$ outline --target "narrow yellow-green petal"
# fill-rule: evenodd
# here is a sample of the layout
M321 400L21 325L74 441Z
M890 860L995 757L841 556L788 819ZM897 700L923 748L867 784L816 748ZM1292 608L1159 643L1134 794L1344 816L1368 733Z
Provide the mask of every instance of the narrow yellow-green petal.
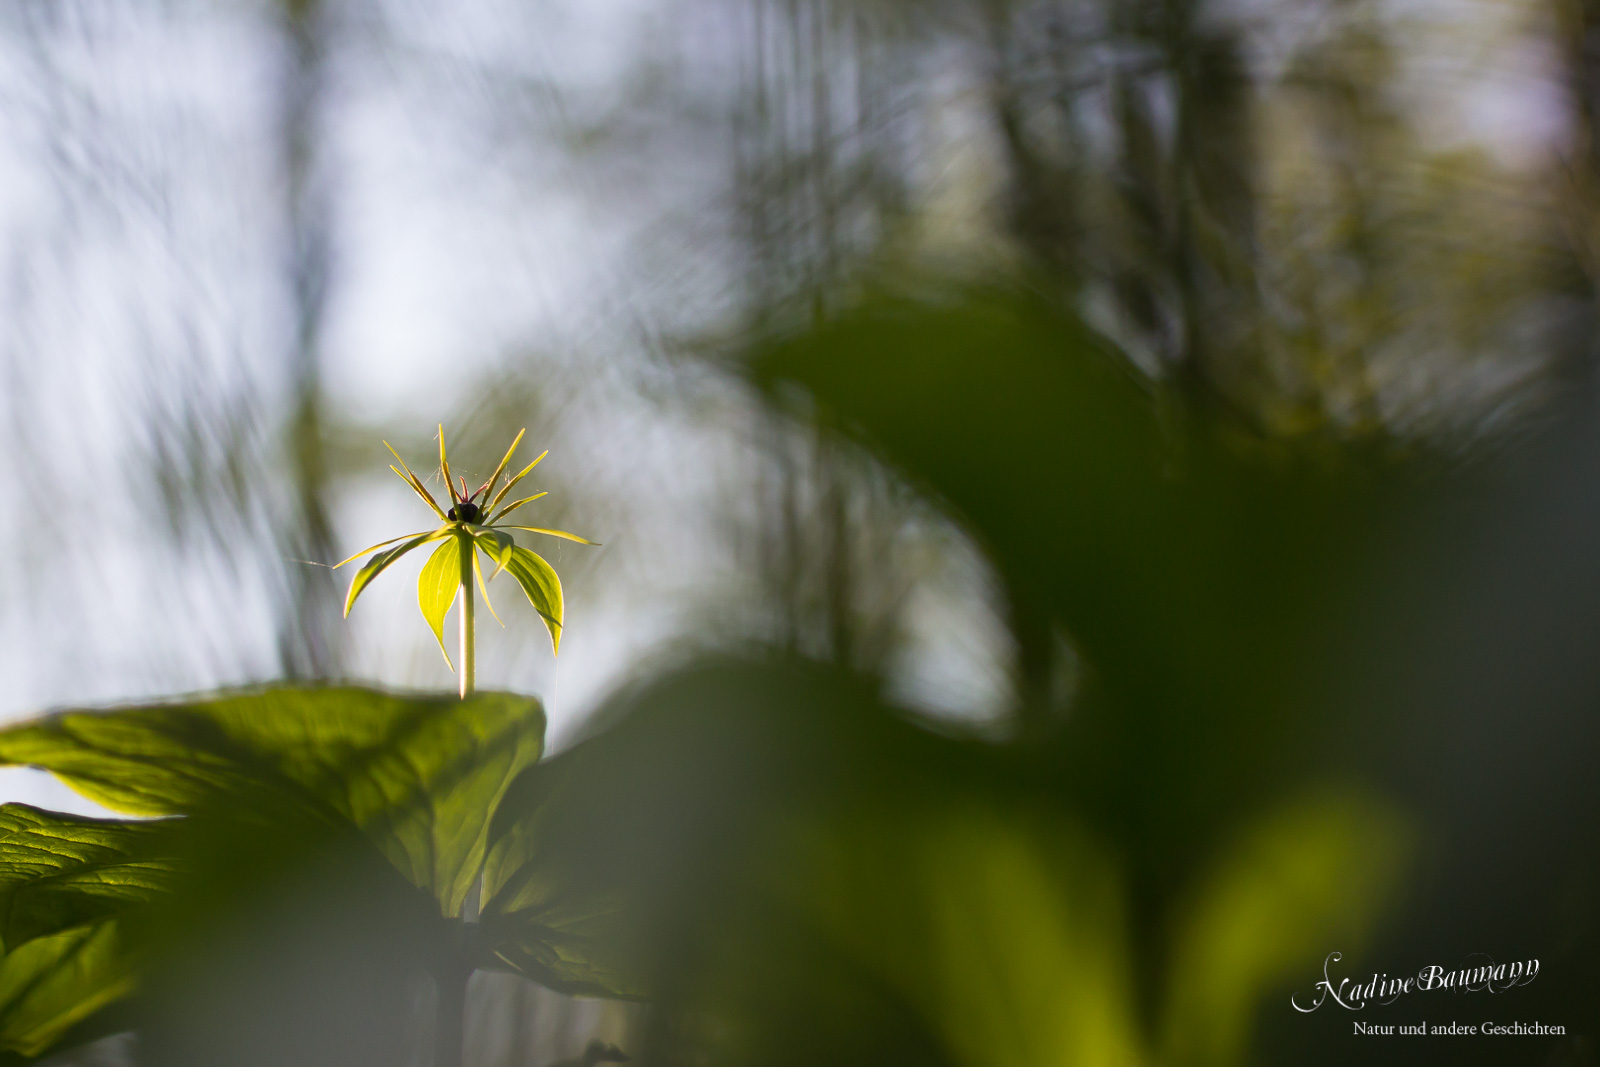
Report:
M356 573L349 588L343 614L347 617L357 597L375 577L396 560L414 548L444 535L445 531L437 530L411 536L410 539L375 555Z
M506 468L526 432L526 428L522 428L516 436L507 452L493 473L490 480L486 483L485 492L485 499L493 492L496 483Z
M499 505L501 501L517 483L535 468L548 454L548 450L546 450L513 478L503 487L499 491L491 501L487 510L491 511Z
M419 487L422 495L432 502L434 498L426 490L420 478L411 470L406 462L393 447L385 439L384 444L400 465L402 471L401 476L415 487Z
M506 569L518 582L533 607L543 619L551 636L553 652L558 653L560 637L563 626L563 597L559 578L553 568L540 556L520 547L514 547Z
M497 529L517 530L542 534L565 539L592 546L598 546L602 543L592 541L575 534L559 530L512 525L498 526Z
M548 495L548 490L516 501L507 505L488 521L489 525L497 522L523 505Z
M418 494L441 519L447 519L446 515L438 506L431 496L421 484L405 474L391 463L390 469L400 476L412 490Z
M397 460L404 472L401 476L410 482L413 488L438 515L442 519L446 518L445 512L426 489L420 479L416 476L398 453L388 442L384 441L385 446Z
M444 618L454 601L461 582L460 539L449 535L433 554L423 568L418 580L418 596L419 606L434 635L452 671L455 669L446 649L443 634Z
M440 467L446 486L453 503L459 504L459 499L453 484L447 458L444 431L441 423L438 428Z

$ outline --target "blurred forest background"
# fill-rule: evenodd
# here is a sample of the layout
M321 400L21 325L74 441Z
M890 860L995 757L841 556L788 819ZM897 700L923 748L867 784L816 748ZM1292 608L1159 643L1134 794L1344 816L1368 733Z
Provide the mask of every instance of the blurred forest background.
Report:
M402 581L376 584L346 624L331 561L420 521L379 440L424 470L441 420L468 476L484 477L518 427L545 460L539 518L605 543L551 550L569 605L559 666L530 615L480 629L479 685L541 694L558 751L633 709L815 697L971 748L972 789L1039 790L1023 809L1070 813L1084 868L1116 870L1126 891L1093 915L1135 931L1125 959L1081 930L1061 936L1130 981L1128 998L1065 1026L1078 1036L977 1053L960 1033L925 1047L874 1017L838 1025L902 1045L849 1045L862 1062L1134 1063L1119 1018L1164 1062L1331 1062L1350 1054L1286 1007L1343 939L1388 944L1379 971L1485 951L1579 961L1597 936L1593 636L1600 633L1593 397L1600 276L1600 8L1583 0L192 0L13 0L0 11L0 428L9 461L0 465L0 649L4 715L280 678L357 678L430 689L453 685ZM548 1063L597 1034L667 1050L733 1039L672 1028L723 1010L787 1041L806 1029L708 983L674 986L685 1010L651 1015L484 981L471 1063ZM1323 926L1290 907L1270 930L1244 884L1280 862L1328 904ZM709 654L826 668L867 684L687 672L660 693L648 685ZM1011 840L993 812L929 834L980 857ZM93 811L37 772L5 771L8 797ZM1162 994L1172 972L1244 988L1237 1004ZM1600 1016L1592 977L1549 1002L1573 1027ZM1191 890L1221 856L1235 856L1234 897ZM850 752L920 752L921 741L870 735ZM1278 954L1215 976L1244 941ZM1168 916L1221 909L1173 943ZM890 1002L937 1014L889 972ZM755 1042L712 1062L781 1062ZM1593 1045L1539 1046L1533 1057L1594 1055ZM1396 874L1413 846L1429 857L1414 879ZM1468 839L1514 848L1466 860ZM1038 1034L1014 1019L974 1033Z

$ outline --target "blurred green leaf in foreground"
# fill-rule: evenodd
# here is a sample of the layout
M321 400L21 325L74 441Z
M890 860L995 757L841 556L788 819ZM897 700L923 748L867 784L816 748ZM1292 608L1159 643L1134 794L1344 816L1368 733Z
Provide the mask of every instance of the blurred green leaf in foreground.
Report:
M618 698L615 727L522 774L495 815L484 931L521 926L524 906L560 916L561 939L521 950L535 965L582 977L564 951L579 949L641 976L658 1009L643 1052L651 1061L761 1064L916 1062L972 1065L1229 1064L1244 1061L1260 997L1296 977L1325 942L1360 944L1393 899L1410 845L1400 813L1356 790L1291 797L1231 832L1231 845L1195 876L1146 957L1131 925L1129 869L1115 842L1085 822L1042 767L988 743L930 735L855 680L812 667L777 663L707 663ZM600 912L582 906L601 899L621 905ZM496 857L515 858L510 871L497 870Z
M150 823L76 818L16 804L0 805L0 917L0 1051L28 1059L48 1050L69 1031L135 988L136 974L125 925L126 917L174 890L181 870L162 826Z
M208 991L235 987L259 992L260 976L303 956L296 973L308 992L317 989L317 970L302 965L325 950L345 952L357 982L396 979L372 972L371 961L465 977L482 961L504 967L494 941L460 937L462 904L476 888L491 817L507 785L541 754L544 719L537 700L482 692L467 699L404 696L350 687L284 688L124 709L62 712L0 731L0 760L50 769L83 794L128 814L184 818L126 822L75 819L8 807L0 860L5 955L0 967L0 1042L26 1056L45 1051L71 1027L120 997L155 984L135 1020L161 1019L172 1030L171 989L194 988L195 974L234 970L205 984ZM241 992L228 1007L241 1035L269 1033L272 1027L239 1023L252 998ZM358 916L320 942L309 933L354 907ZM196 1055L219 1055L234 1040L219 1030ZM346 1018L328 1025L365 1035L372 1018ZM213 943L252 945L258 959L243 951L215 957ZM261 942L260 923L283 922L291 929ZM522 945L540 934L513 927L505 935ZM590 967L591 989L610 991L602 974ZM403 992L398 986L385 995L392 1010ZM332 1041L323 1051L362 1044ZM284 901L299 901L286 919Z

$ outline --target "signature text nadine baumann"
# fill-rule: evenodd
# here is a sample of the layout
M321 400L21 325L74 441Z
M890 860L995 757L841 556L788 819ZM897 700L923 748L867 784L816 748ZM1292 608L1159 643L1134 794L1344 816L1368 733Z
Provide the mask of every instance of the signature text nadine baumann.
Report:
M1315 984L1315 995L1308 1005L1299 1004L1298 993L1290 999L1296 1011L1310 1013L1329 1001L1348 1010L1358 1011L1374 1003L1389 1005L1408 993L1441 991L1500 993L1532 982L1539 972L1540 962L1536 959L1503 964L1484 957L1483 962L1450 969L1435 964L1422 967L1415 976L1392 977L1386 973L1374 973L1369 976L1334 978L1329 969L1344 957L1335 950L1324 959L1322 980Z

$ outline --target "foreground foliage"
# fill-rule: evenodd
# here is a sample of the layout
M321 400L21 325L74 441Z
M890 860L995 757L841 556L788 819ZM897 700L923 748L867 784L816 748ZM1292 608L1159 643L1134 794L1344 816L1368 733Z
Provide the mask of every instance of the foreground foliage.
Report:
M309 861L319 852L378 859L406 900L397 936L415 948L416 962L438 972L467 974L481 966L532 974L560 986L566 973L539 960L562 957L581 967L585 990L620 992L616 977L579 959L544 908L496 908L517 918L498 922L490 937L462 938L459 917L490 849L490 821L509 783L541 755L544 718L536 699L486 692L467 699L403 696L366 689L281 687L184 702L98 711L65 711L0 732L0 761L48 768L83 794L128 815L186 817L147 821L81 820L11 804L0 810L0 886L5 956L0 961L0 1048L25 1056L39 1055L106 1005L138 989L141 977L171 967L205 916L259 903L256 877L294 878L293 869L273 869L263 858ZM496 854L500 880L516 874L503 849ZM344 890L336 880L324 888L330 901Z

